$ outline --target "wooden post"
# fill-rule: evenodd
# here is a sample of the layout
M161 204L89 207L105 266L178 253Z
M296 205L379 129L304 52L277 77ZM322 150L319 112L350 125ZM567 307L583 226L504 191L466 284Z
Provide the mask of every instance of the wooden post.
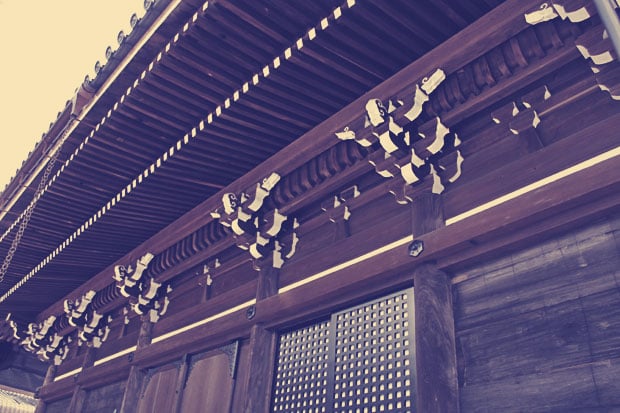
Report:
M437 270L435 266L430 264L423 264L414 271L415 319L416 367L416 411L421 413L440 412L459 412L459 390L458 386L452 293L450 279L444 272Z
M190 359L188 354L184 354L181 360L181 364L180 364L174 396L175 400L173 406L173 412L181 412L181 407L183 392L188 376Z
M425 192L415 196L412 202L412 231L414 239L444 226L443 205L441 196L429 192Z
M146 373L141 369L136 366L131 366L129 376L126 385L120 410L121 413L130 413L136 411L140 397L144 379L146 377ZM141 317L141 324L136 348L139 349L149 346L152 338L152 328L153 324L149 321L148 315L146 315Z
M416 412L425 413L438 412L459 412L459 392L457 372L452 290L449 276L436 268L434 264L422 263L414 272L415 319L416 367ZM412 232L415 239L444 226L442 197L431 193L424 193L415 198L412 203ZM423 250L418 259L423 260L424 254Z
M242 393L245 399L243 413L268 413L269 409L277 340L277 333L265 329L262 325L258 324L253 326L250 332L249 355L249 372L246 377L239 379L244 381L238 384L242 386ZM267 259L260 263L257 293L257 302L273 295L277 294L278 288L279 270L272 267L272 259Z
M76 385L72 397L68 412L73 413L81 413L85 399L86 393L84 389L80 385ZM84 359L82 363L82 371L87 368L92 366L95 360L96 354L96 349L93 347L89 347L86 352Z
M50 364L47 370L42 386L43 387L53 382L55 377L57 368L54 364ZM46 403L43 399L39 399L34 413L45 413L46 409Z

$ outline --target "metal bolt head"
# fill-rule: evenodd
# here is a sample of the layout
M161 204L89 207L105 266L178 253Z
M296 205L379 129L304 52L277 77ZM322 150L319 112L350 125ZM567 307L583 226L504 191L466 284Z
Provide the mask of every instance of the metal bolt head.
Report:
M422 240L415 240L409 245L408 250L408 252L411 257L417 257L423 252L424 248L424 244Z
M256 314L256 309L255 305L251 305L251 306L247 308L246 312L246 316L248 320L250 320L254 318Z

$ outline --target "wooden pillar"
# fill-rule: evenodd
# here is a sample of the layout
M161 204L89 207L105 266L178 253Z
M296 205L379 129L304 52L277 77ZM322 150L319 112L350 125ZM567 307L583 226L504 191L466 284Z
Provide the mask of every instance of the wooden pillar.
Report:
M74 389L70 405L68 411L70 413L79 413L82 411L84 400L85 402L86 391L80 385L76 385L75 389ZM83 371L87 368L92 366L95 360L96 354L96 349L92 347L89 347L86 352L84 359L81 366Z
M415 319L416 367L416 412L424 413L437 412L459 412L459 390L458 386L452 293L450 279L444 272L437 270L433 264L423 264L414 271Z
M173 413L180 412L181 408L183 392L189 373L190 359L188 354L184 354L182 358L178 373L175 391L173 407Z
M53 382L56 374L57 366L53 364L50 364L47 370L42 386L43 387ZM39 399L34 413L45 413L46 409L46 403L43 399Z
M416 412L422 413L459 412L460 407L457 371L453 303L450 277L431 263L424 263L424 254L423 250L417 258L421 263L414 271L415 320L416 366ZM424 193L412 201L412 232L415 239L444 226L442 199L439 195Z
M144 380L146 376L146 372L136 366L131 366L129 376L126 384L120 411L120 413L131 413L136 411L138 404ZM141 324L136 348L139 349L149 346L152 338L152 329L153 325L149 320L148 315L141 317Z
M249 354L249 372L246 377L239 379L244 381L237 384L242 386L242 393L245 397L243 411L245 413L269 413L274 366L277 343L277 333L265 329L262 325L258 324L253 326L250 333ZM259 263L260 267L257 292L257 302L277 293L278 289L279 269L273 268L271 259Z

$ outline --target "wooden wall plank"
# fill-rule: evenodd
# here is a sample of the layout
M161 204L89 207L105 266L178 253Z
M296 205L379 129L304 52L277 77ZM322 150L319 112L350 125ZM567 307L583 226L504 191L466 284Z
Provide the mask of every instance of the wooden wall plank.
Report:
M620 296L617 285L620 274L620 250L617 245L619 216L617 212L602 220L546 241L532 245L517 253L509 254L462 271L469 274L455 285L457 296L455 313L459 359L462 410L486 412L501 411L608 411L619 408L619 385L611 379L618 371L620 352Z
M184 387L183 395L181 405L179 412L188 413L203 411L208 412L220 412L225 413L229 411L232 400L233 386L233 378L230 370L229 359L228 355L218 350L210 351L207 356L193 356L197 360L192 360L188 378Z

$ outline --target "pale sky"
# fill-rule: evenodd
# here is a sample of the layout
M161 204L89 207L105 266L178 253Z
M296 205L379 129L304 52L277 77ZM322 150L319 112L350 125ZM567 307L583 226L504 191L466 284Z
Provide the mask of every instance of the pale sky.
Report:
M116 38L119 31L130 32L130 17L135 12L140 17L144 15L143 0L0 0L0 192L4 190L5 186L44 132L48 131L50 122L53 122L87 74L94 78L94 64L98 60L105 64L105 50L109 44L115 50L118 46Z

